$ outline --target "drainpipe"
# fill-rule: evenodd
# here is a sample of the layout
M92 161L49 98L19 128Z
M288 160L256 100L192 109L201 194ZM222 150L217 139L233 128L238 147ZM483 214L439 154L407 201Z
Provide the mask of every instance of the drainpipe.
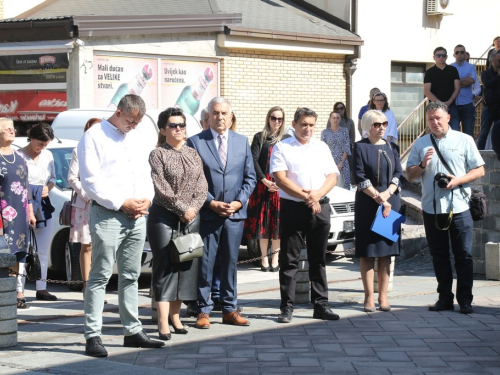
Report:
M356 70L357 59L360 57L360 46L355 46L354 53L353 55L346 56L346 61L344 64L344 71L346 74L346 110L349 118L354 119L353 115L352 102L352 76ZM358 22L358 0L351 0L351 24L350 31L356 34Z

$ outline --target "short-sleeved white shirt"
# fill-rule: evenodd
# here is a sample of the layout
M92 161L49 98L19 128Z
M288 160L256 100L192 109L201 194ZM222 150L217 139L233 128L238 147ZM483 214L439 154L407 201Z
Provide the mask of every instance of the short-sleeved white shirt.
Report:
M274 145L270 161L270 172L286 171L286 177L301 188L315 190L319 189L324 183L328 175L335 173L338 177L339 171L329 149L325 143L313 138L305 145L301 144L294 135L291 137L283 140ZM302 202L303 200L288 194L281 189L279 191L280 198L283 198L295 201Z

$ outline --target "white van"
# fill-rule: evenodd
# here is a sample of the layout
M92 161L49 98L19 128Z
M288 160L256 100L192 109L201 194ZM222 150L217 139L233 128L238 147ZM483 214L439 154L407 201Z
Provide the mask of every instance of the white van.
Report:
M61 113L53 120L52 127L56 137L60 138L71 139L78 141L81 139L85 125L90 118L102 118L107 119L112 116L115 111L111 109L72 109ZM142 121L136 129L141 138L139 141L144 142L139 144L147 145L153 149L157 142L158 131L157 122L158 116L161 110L153 109L147 111ZM202 131L202 127L196 118L186 113L186 136L190 137Z

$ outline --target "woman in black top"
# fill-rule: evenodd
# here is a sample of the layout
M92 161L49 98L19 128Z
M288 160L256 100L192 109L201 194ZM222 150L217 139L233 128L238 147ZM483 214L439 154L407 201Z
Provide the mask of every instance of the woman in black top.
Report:
M279 271L278 260L278 253L273 254L270 267L267 252L269 239L272 239L272 246L273 252L277 251L280 247L279 230L279 217L280 201L277 186L269 173L269 162L273 147L277 142L290 136L284 134L284 127L285 115L282 108L275 106L268 111L266 118L266 123L263 131L255 134L251 146L258 183L248 202L247 214L247 218L244 224L244 234L246 238L253 239L259 239L261 252L263 257L262 260L261 270L265 272L269 271L274 272Z
M355 256L360 257L360 268L365 294L364 311L369 312L375 311L374 293L374 259L378 258L379 311L389 311L390 307L387 297L387 289L389 284L391 256L400 255L399 242L394 242L372 231L371 226L380 206L383 205L383 216L387 217L392 209L399 213L401 205L398 187L402 171L397 150L388 142L382 138L387 128L387 120L384 114L376 110L368 110L362 118L362 127L369 137L356 143L353 150L354 174L357 190L355 200L355 226L356 243Z

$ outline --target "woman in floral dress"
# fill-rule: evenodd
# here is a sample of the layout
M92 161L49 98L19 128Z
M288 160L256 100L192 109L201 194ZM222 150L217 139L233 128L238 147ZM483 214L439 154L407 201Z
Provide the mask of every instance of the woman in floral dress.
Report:
M28 237L28 229L29 221L34 225L36 221L32 212L32 206L29 200L31 196L28 183L28 172L25 160L19 152L12 149L11 145L15 138L15 131L12 120L0 117L0 200L4 239L9 247L11 254L16 255L18 265L11 270L25 275L25 271ZM17 295L17 308L28 308L24 294L25 277L17 276L17 283L16 287Z
M321 136L321 140L325 142L329 147L336 164L343 178L343 182L339 182L337 185L350 190L350 169L348 160L348 156L351 155L349 133L347 129L340 126L341 116L338 112L335 111L330 113L330 127L322 131Z

